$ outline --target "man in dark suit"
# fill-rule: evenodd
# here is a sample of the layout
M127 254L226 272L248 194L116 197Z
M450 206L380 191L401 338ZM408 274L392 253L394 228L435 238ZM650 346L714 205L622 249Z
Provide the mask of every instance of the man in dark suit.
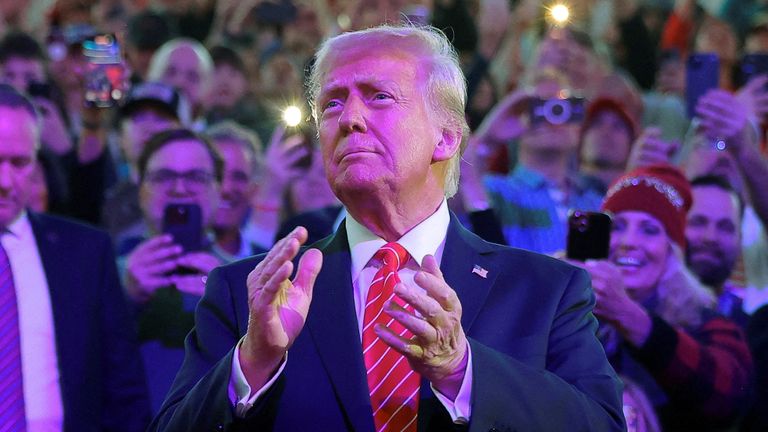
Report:
M3 366L0 375L1 398L0 411L0 430L93 431L142 431L149 419L149 406L133 329L128 319L128 312L118 278L110 240L106 233L58 218L26 211L39 141L39 131L34 108L23 96L8 86L0 85L0 303L0 362Z
M535 430L606 431L624 429L619 382L595 336L596 322L591 312L594 301L585 273L553 259L485 242L462 228L448 210L446 198L456 192L458 165L468 132L464 118L465 86L454 50L441 32L409 27L382 27L335 37L320 47L310 84L327 179L349 214L335 235L303 250L308 232L299 226L264 255L214 270L196 314L196 328L187 338L185 362L151 430L176 431L200 430L355 431Z

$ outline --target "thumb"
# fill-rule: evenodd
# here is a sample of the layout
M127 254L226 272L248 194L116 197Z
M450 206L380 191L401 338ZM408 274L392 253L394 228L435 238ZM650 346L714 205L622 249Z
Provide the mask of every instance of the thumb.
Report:
M314 248L306 251L299 260L298 269L295 277L293 281L294 286L298 286L301 289L311 298L314 284L317 276L322 268L323 256L319 250Z

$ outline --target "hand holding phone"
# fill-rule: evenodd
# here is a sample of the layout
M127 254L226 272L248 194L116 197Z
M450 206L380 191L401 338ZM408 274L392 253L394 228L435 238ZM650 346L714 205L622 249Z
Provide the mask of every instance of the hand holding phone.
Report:
M566 257L569 259L584 261L591 259L605 259L609 257L611 222L611 218L607 213L589 211L573 210L569 213L568 222L568 231L566 253Z

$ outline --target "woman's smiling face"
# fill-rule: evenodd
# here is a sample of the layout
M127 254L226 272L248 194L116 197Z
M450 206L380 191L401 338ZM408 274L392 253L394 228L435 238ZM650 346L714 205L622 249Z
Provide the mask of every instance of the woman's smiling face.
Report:
M666 267L668 258L671 252L670 241L665 229L660 221L646 212L634 211L623 211L614 215L610 246L610 260L621 269L624 279L625 287L632 298L640 302L644 301L651 297Z

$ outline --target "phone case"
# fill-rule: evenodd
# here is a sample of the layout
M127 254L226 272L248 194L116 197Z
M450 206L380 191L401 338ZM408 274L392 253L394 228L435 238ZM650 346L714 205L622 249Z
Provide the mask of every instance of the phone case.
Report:
M696 105L700 97L711 89L719 87L719 59L715 54L709 53L690 54L686 64L686 102L687 112L690 118L694 118Z
M581 211L576 210L569 213L568 224L568 231L566 255L569 259L584 261L588 259L608 259L610 244L611 219L608 214L599 212Z
M163 228L163 232L169 234L173 237L174 243L181 245L185 252L196 251L201 250L203 246L202 236L203 232L202 227L202 219L201 210L199 206L195 204L170 204L164 209Z

